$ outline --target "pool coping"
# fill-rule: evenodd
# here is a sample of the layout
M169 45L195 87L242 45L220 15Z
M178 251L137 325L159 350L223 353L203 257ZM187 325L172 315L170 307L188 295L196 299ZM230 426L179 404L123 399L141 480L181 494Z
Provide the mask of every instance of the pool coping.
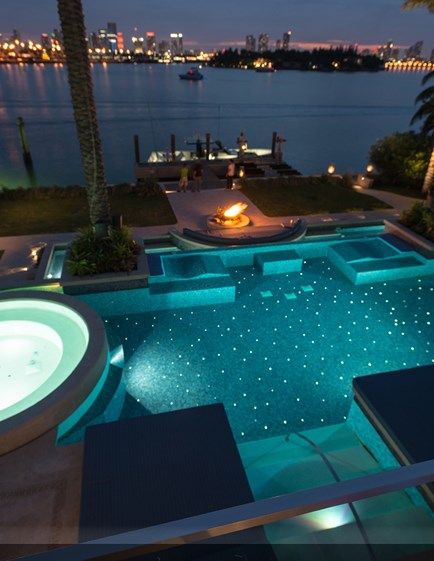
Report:
M63 294L26 290L24 291L6 291L0 294L0 302L6 300L44 300L68 307L78 314L86 324L89 331L89 341L85 352L79 363L63 383L52 392L37 403L21 412L6 419L0 423L0 455L6 454L28 443L56 427L74 411L84 400L96 385L105 367L108 354L108 345L104 325L100 317L85 303Z

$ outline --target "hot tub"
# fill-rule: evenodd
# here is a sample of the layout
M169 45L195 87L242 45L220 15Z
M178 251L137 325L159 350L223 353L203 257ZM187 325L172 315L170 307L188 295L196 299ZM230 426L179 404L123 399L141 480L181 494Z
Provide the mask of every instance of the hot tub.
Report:
M108 349L104 326L98 315L84 303L62 294L33 291L5 292L0 295L0 454L8 452L30 441L55 427L72 413L86 398L95 386L103 372L107 361Z

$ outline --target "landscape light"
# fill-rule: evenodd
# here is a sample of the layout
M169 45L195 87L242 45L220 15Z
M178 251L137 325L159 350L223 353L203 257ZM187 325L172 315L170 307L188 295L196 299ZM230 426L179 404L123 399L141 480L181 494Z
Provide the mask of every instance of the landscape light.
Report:
M333 175L335 173L336 169L335 165L331 163L328 165L327 172L329 175Z
M368 173L372 173L374 171L374 167L373 164L369 163L368 164L366 168L366 172Z

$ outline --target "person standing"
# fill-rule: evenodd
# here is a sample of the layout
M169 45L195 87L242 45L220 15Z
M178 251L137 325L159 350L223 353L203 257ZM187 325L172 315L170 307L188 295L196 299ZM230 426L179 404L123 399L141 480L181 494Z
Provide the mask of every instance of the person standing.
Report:
M227 167L226 178L227 182L226 183L226 189L232 189L233 187L233 183L235 175L235 164L234 160L230 160L230 161Z
M283 136L278 135L276 138L276 162L278 165L282 164L283 158L283 143L287 141L286 140Z
M203 178L203 168L201 163L199 162L198 162L194 165L193 170L193 186L192 191L195 192L200 192L202 186Z
M189 177L189 169L186 163L184 162L183 161L180 171L180 177L178 189L178 192L186 192L188 187Z
M245 132L241 132L239 137L237 139L237 143L239 151L239 157L242 159L247 148L248 147L247 138L244 133Z

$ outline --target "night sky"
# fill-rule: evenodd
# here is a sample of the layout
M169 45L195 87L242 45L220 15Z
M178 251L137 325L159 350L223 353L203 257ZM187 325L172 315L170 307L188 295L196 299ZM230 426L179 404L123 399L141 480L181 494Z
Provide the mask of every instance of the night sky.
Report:
M401 11L401 0L164 0L83 0L88 32L104 27L107 21L115 21L128 41L136 25L142 33L155 30L158 41L167 38L169 32L184 32L185 44L189 48L202 47L206 48L243 45L245 34L269 33L272 43L288 29L293 30L293 41L305 43L339 41L369 45L380 44L391 38L397 45L406 46L423 39L425 43L424 53L429 54L434 46L434 15L423 9L407 12ZM56 0L0 0L0 32L7 37L13 28L19 29L23 36L38 37L40 33L58 27Z

